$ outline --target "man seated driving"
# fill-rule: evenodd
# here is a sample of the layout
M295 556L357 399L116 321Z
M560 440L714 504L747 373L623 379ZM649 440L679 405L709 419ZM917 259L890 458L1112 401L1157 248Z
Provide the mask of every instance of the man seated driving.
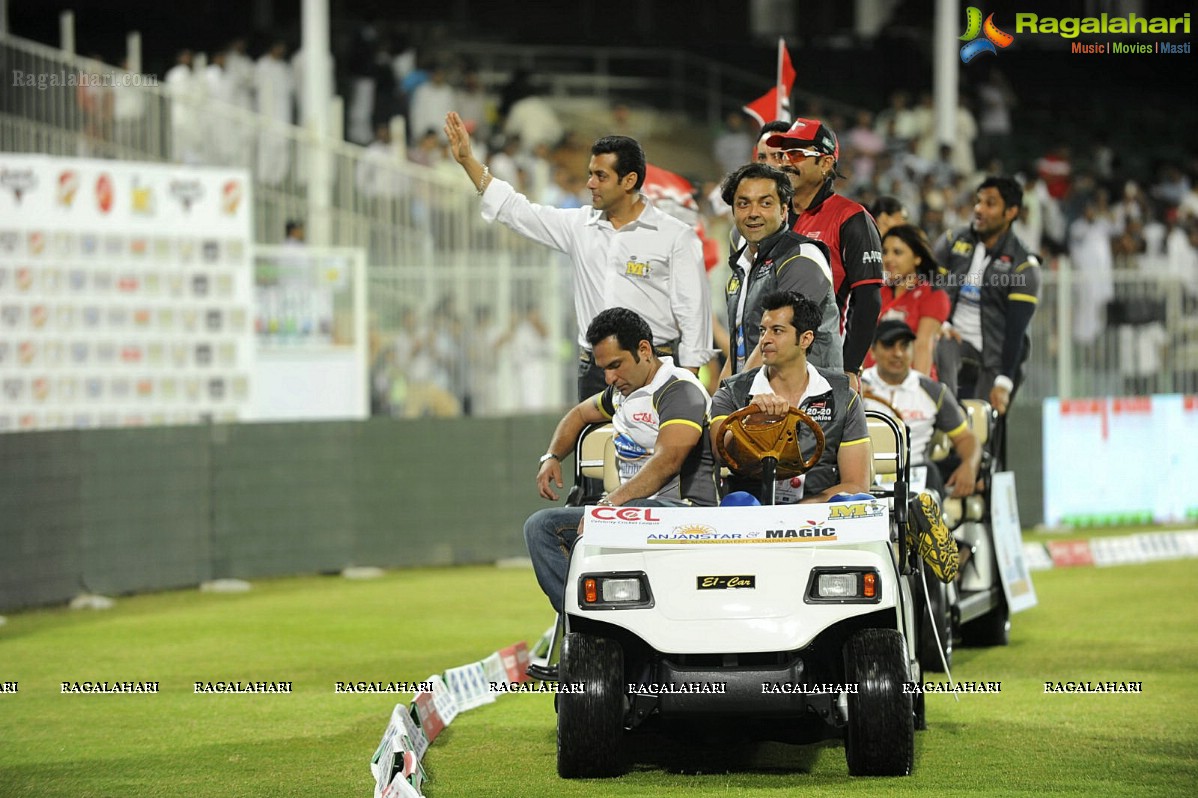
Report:
M815 302L793 291L768 293L763 299L759 339L763 366L745 371L724 381L712 400L711 438L714 449L716 432L728 415L751 404L772 415L785 415L791 406L806 412L824 431L824 450L818 462L805 474L776 481L775 503L825 502L838 493L859 493L868 490L871 451L862 402L843 371L819 368L808 363L807 355L822 321L822 309ZM733 474L729 479L729 489L745 491L761 500L761 481ZM725 443L731 456L738 457L730 433L725 432Z

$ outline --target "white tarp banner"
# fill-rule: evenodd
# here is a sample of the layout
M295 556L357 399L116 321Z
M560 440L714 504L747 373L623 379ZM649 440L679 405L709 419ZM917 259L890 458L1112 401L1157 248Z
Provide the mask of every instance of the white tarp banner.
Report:
M448 669L444 673L444 681L456 700L458 711L465 711L495 701L495 696L490 692L487 678L482 661Z
M1024 555L1021 526L1018 513L1014 472L1001 472L993 475L990 504L992 530L1000 576L1011 613L1015 613L1035 606L1037 601L1028 562Z

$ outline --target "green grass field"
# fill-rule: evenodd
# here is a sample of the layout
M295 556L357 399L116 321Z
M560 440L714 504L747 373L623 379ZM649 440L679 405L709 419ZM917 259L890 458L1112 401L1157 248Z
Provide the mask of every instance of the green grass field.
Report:
M19 693L0 694L0 796L320 796L324 798L371 795L369 760L395 702L406 696L334 694L335 681L412 681L476 659L519 639L534 640L552 619L529 571L479 567L395 572L370 583L313 577L261 581L246 594L216 595L189 591L127 598L107 612L38 611L12 615L0 630L0 682L18 681ZM1034 576L1041 606L1016 616L1009 648L957 651L954 676L963 680L1001 680L1001 695L928 696L929 731L918 733L915 774L907 779L864 780L848 778L842 748L765 745L714 758L697 773L678 771L650 739L645 763L620 780L565 782L555 776L554 717L548 696L513 695L459 716L425 756L428 798L533 795L578 796L835 795L1086 795L1193 795L1198 784L1198 597L1189 587L1192 560L1141 566L1044 571ZM1143 681L1144 694L1044 695L1045 680ZM196 695L194 681L292 681L291 695ZM61 681L160 681L158 695L64 695Z

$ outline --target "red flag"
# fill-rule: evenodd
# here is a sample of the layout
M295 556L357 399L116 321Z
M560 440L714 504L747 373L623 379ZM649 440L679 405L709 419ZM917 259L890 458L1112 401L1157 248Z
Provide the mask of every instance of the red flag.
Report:
M706 269L710 270L723 259L719 253L718 242L706 236L698 205L694 197L695 188L691 181L682 176L652 164L646 164L646 175L641 191L659 209L693 227L702 242Z
M778 90L776 86L769 90L766 94L742 108L745 113L753 117L757 122L759 127L777 118L778 106Z
M780 38L778 46L778 56L775 86L763 96L743 107L744 112L755 118L760 126L776 120L790 121L790 113L789 98L796 76L784 39Z
M792 64L784 39L780 37L778 45L778 71L777 86L779 91L778 104L778 118L790 122L790 95L796 76L796 72Z

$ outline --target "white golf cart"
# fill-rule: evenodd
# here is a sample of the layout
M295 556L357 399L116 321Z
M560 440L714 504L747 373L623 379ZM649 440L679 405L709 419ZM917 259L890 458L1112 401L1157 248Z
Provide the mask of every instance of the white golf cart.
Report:
M1010 612L1004 591L997 559L990 507L990 497L995 467L988 445L995 428L995 414L988 402L966 398L962 402L971 429L983 450L982 465L979 472L985 487L981 492L963 499L947 499L944 503L944 519L962 547L963 559L960 578L948 590L948 604L953 630L965 645L976 646L1006 645L1009 641Z
M688 508L587 506L582 536L574 548L568 573L559 663L558 771L565 778L615 776L627 769L627 736L650 730L686 737L706 725L733 725L742 737L798 743L843 738L849 771L855 775L907 775L913 766L914 730L923 726L923 695L908 687L922 678L916 651L915 587L922 563L906 544L907 456L905 428L884 415L870 413L869 424L876 468L895 478L869 498L845 503ZM765 416L752 406L729 416L724 423L760 468L763 489L769 492L775 475L805 470L818 461L823 442L819 426L797 409L784 418ZM576 451L576 484L605 479L608 490L615 486L610 427L592 427L581 438ZM799 455L786 461L787 441Z

